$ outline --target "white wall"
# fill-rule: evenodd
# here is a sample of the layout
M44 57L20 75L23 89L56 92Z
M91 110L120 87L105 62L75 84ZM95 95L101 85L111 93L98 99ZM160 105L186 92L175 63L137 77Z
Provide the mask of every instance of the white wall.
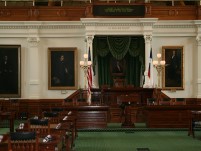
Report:
M41 63L41 72L42 90L42 98L64 98L74 92L74 90L67 90L62 92L64 93L63 95L61 90L48 90L48 56L47 58L48 52L48 47L77 47L78 51L77 63L78 61L82 59L81 53L82 55L84 51L85 46L84 48L85 43L84 41L84 37L77 37L75 38L41 38L40 45ZM78 87L83 87L83 81L81 77L83 76L83 72L80 69L78 65L76 68L76 70L78 70ZM65 93L66 91L66 95Z
M68 90L64 91L58 90L48 90L48 47L77 47L78 51L78 55L77 59L78 65L77 69L78 71L78 88L84 88L84 75L79 66L79 61L83 59L83 55L86 51L86 46L85 37L89 35L93 36L97 34L106 35L152 35L152 45L153 57L156 58L157 52L162 52L162 46L184 46L184 90L179 90L175 92L164 91L169 97L182 97L187 98L196 97L197 93L197 85L196 81L201 77L197 77L196 72L199 66L196 62L197 54L196 27L192 21L179 21L175 23L173 21L169 23L152 19L104 19L99 20L97 19L87 19L80 22L0 22L0 45L10 45L16 44L21 45L21 86L22 93L21 94L21 98L65 98L74 92L76 90ZM29 37L34 37L36 41L31 41L27 41ZM154 79L157 80L156 70L154 70ZM98 80L97 75L94 82L97 86ZM32 42L36 44L36 46L31 45ZM38 43L36 39L40 38ZM153 25L155 21L157 24ZM157 84L157 81L153 82ZM149 21L152 22L150 25Z
M170 91L164 91L164 93L171 97L176 98L182 97L186 98L195 97L194 90L194 86L195 79L193 78L194 76L194 72L195 68L193 68L193 59L196 41L195 37L155 37L154 36L152 45L154 46L152 47L153 53L153 57L156 61L156 55L158 52L162 53L162 46L184 46L184 57L184 90ZM155 69L154 72L154 77L157 77L157 74ZM154 78L154 83L157 83L157 78ZM197 65L196 66L197 68Z

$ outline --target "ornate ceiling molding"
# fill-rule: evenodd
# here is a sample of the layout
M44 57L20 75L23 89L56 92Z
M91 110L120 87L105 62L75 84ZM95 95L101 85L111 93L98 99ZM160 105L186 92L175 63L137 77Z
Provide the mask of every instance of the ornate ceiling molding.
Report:
M201 33L201 21L187 20L169 21L159 20L156 18L81 18L81 21L57 21L59 22L53 21L14 21L16 22L8 21L10 22L4 21L0 21L0 37L27 37L27 30L33 29L37 29L39 31L38 34L39 37L83 37L86 35L153 35L153 37L158 36L194 36L196 37L198 33Z
M23 26L15 25L11 25L7 26L9 25L1 26L0 24L0 29L80 29L84 27L85 26L79 26L73 25L75 26L69 25L71 26L67 25L48 25L34 26Z
M179 20L177 21L159 21L155 24L154 24L153 28L154 30L153 35L156 36L196 36L196 26L192 20L190 21L183 20Z
M86 33L90 34L91 35L143 35L149 33L149 34L152 33L153 29L153 25L159 20L155 18L82 18L81 21L82 23L85 27Z
M80 21L76 21L68 22L67 21L63 22L43 21L44 22L38 21L30 21L32 22L23 21L11 22L1 21L0 24L0 37L25 37L25 38L29 36L29 30L38 30L38 36L41 37L83 37L84 33L84 26Z

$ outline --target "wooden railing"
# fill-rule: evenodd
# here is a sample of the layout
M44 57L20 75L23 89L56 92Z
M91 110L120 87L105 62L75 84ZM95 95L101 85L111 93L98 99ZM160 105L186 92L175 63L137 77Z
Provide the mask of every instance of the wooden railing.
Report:
M181 5L179 6L194 5L200 5L201 3L197 0L1 0L0 3L4 4L4 6L8 6L14 4L26 4L34 6L39 5L45 5L49 6L53 5L62 6L66 4L75 4L90 3L94 4L101 3L116 3L114 4L123 3L131 4L136 3L150 3L153 5L161 5L172 6L176 6Z
M177 5L174 3L167 5L166 1L172 2L172 0L160 1L165 3L156 5L159 0L153 0L148 3L144 3L136 1L125 1L121 0L117 1L105 0L106 1L98 0L91 1L89 0L76 0L68 1L70 0L49 1L19 0L4 0L0 2L0 20L3 21L78 21L82 18L97 17L102 18L102 17L106 18L110 17L115 18L120 18L124 17L133 18L138 18L134 16L93 16L93 6L98 5L104 5L108 6L112 5L119 6L126 5L130 6L139 5L145 5L145 13L144 18L157 18L160 20L197 20L201 19L201 6L197 3L193 5ZM176 0L173 1L177 2Z

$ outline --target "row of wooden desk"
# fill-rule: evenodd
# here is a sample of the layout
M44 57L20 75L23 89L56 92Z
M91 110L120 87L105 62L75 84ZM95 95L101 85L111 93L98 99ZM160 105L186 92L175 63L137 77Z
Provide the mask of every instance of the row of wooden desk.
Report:
M43 139L45 139L40 137L39 140L39 151L55 151L55 147L58 148L58 151L62 151L62 140L63 142L62 138L63 139L61 135L52 135L52 140L49 142L43 142ZM3 151L8 151L8 136L9 138L8 134L0 135L4 138L1 139L0 146L0 150Z
M188 134L193 136L194 138L194 128L192 122L196 120L201 121L201 112L197 111L201 109L201 105L150 105L152 106L147 106L143 107L143 108L146 113L146 124L148 128L189 128L189 130ZM107 124L107 113L110 107L106 106L84 106L78 107L74 106L76 107L66 107L63 109L67 110L72 109L73 111L77 111L79 119L78 120L78 125L74 126L77 128L77 127L82 128L83 126L88 128L92 128L91 124L95 124L94 127L99 126L103 128L105 128ZM55 138L52 142L45 143L41 141L39 146L40 150L46 150L53 151L55 148L55 146L59 146L57 147L60 148L63 137L62 137L69 129L69 125L65 125L65 123L62 123L61 127L58 129L56 129L57 124L51 124L51 133L55 133L58 134L58 138L55 134L54 138ZM67 147L67 151L71 149L71 147L74 143L75 138L77 134L76 135L77 131L76 128L73 132L72 139L67 137L65 142ZM1 112L1 116L5 118L7 117L11 120L12 120L10 127L10 132L14 131L13 117L11 113ZM0 144L0 150L4 150L6 148L7 144L7 135L4 135L2 140ZM16 131L26 131L27 126L25 122L25 124L24 129L16 129ZM100 123L96 121L98 121L100 116L103 116L100 121ZM90 121L90 119L94 119L94 121ZM195 110L195 113L190 111ZM42 140L42 138L39 139Z
M55 151L55 147L56 149L57 147L58 151L63 151L64 145L66 149L66 151L70 151L71 149L74 145L74 141L77 136L76 122L76 118L73 117L67 114L69 116L66 116L62 117L62 119L60 123L53 123L48 126L50 130L50 133L45 135L38 135L39 134L37 130L37 135L39 136L39 151ZM2 135L3 137L3 138L0 143L0 150L4 151L8 150L8 139L9 133L7 134ZM17 132L26 132L30 131L30 126L27 121L23 123L23 126L19 126L19 127L14 130ZM52 140L48 142L43 142L43 140L47 135L51 135L52 136ZM39 127L41 126L36 125L36 127L38 127L44 131L43 128L43 126ZM50 118L49 122L51 120Z
M191 119L191 112L189 111L197 111L201 110L201 105L152 105L144 107L144 111L146 112L146 126L149 128L189 128L189 123Z
M162 106L155 105L151 106L148 106L144 109L146 109L146 121L147 127L152 128L187 128L188 130L188 136L192 136L194 139L195 135L195 128L201 128L201 105L175 105Z

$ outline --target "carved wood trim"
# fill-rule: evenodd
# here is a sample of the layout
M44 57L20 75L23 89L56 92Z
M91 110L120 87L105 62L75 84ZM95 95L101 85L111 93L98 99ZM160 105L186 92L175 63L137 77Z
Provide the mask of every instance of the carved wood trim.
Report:
M11 7L0 6L0 20L3 21L79 21L81 17L82 18L93 18L93 7L92 7L94 4L83 4L84 5L74 6L34 6L25 6L21 7L9 6ZM160 20L196 20L201 19L201 6L154 6L149 3L145 4L145 18L157 18ZM109 16L104 16L104 17L105 18L125 18L125 16ZM120 4L114 4L117 5L127 5L123 3L118 3ZM107 4L104 3L104 5L115 5L111 3ZM103 17L103 16L95 16L101 18ZM138 4L129 4L132 5L140 5ZM94 5L103 5L103 4L96 4ZM131 18L127 16L126 16L127 18Z

